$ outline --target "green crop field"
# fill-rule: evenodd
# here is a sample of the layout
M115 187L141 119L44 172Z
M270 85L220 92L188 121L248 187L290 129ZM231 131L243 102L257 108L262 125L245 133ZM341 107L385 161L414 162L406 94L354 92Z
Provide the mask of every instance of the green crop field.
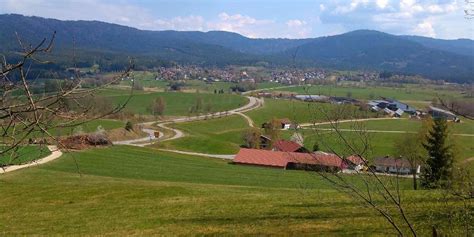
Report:
M248 126L247 121L243 118L236 115L228 117L210 120L174 124L171 126L184 132L186 136L179 139L165 142L158 144L158 147L169 149L181 150L198 152L210 154L234 154L238 152L239 146L243 143L242 136L243 133Z
M380 236L395 235L389 224L369 208L347 196L336 191L319 176L308 172L232 165L225 161L193 157L159 152L151 149L121 146L112 148L96 149L68 154L57 160L45 165L0 176L0 201L5 204L0 206L1 235L161 235L171 233L175 235L328 235L376 235ZM442 196L436 191L409 191L409 180L402 180L403 200L409 218L415 223L420 235L428 235L433 224L456 235L460 229L449 227L444 214L448 208L436 200ZM455 210L450 206L449 212Z
M45 146L21 146L14 150L8 152L4 154L0 155L0 166L11 165L18 165L27 163L31 161L39 159L51 154L50 150Z
M311 86L305 86L291 87L279 90L294 92L301 94L318 94L330 96L342 96L346 97L350 95L352 98L369 100L367 99L376 99L382 97L391 98L401 100L430 101L438 96L458 97L462 97L461 93L451 90L436 88L432 88L428 86L412 85L408 85L402 88L390 87L380 87L374 86L366 87L344 86L320 85L315 85Z
M189 114L189 111L192 106L196 105L198 98L202 98L202 107L205 108L210 105L211 111L221 111L230 110L244 105L248 102L246 98L238 95L228 94L191 93L169 92L158 92L154 93L139 93L134 95L126 106L125 111L131 112L137 114L149 114L147 109L154 99L162 96L166 104L166 108L163 114L170 116L184 116ZM106 97L108 98L117 104L125 102L129 97L125 90L117 90L113 96L109 90Z

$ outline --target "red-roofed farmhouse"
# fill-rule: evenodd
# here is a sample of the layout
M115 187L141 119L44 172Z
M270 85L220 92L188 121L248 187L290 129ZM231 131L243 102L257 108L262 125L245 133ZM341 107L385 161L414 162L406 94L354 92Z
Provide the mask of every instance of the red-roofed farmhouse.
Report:
M326 154L321 153L317 154L311 153L284 152L278 151L273 151L254 149L245 149L243 147L232 161L237 164L252 165L272 167L288 169L322 170L337 171L345 168L348 166L339 157L333 154Z

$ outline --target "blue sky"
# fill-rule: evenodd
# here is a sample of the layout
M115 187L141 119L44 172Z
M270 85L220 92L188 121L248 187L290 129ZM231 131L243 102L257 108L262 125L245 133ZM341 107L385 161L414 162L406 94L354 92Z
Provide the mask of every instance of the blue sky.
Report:
M469 5L463 0L403 0L399 1L391 0L295 0L291 1L269 0L252 1L246 0L235 1L217 0L112 0L0 0L0 13L15 13L67 20L97 20L125 25L148 30L197 30L201 31L220 30L236 32L252 38L301 38L314 37L338 34L359 29L373 29L395 34L419 35L446 39L463 38L474 39L474 19L468 20L465 16L464 10L474 10L474 5Z

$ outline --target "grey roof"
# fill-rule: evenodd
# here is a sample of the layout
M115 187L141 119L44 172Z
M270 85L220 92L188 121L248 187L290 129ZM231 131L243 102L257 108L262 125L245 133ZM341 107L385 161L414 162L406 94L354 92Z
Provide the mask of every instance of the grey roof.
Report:
M434 111L446 114L451 116L455 117L457 116L453 113L449 111L435 107L431 106L429 106L429 109L432 111Z

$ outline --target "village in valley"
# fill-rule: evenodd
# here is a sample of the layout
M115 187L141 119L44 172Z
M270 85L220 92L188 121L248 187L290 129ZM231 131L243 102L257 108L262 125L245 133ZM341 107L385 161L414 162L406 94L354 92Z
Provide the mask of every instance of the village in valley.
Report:
M471 236L474 232L474 110L473 57L474 41L467 39L452 40L393 34L372 30L356 30L341 34L311 38L255 38L228 31L184 31L143 29L93 20L60 20L9 13L4 15L0 8L0 123L2 134L0 156L0 235L9 236L242 236ZM217 16L223 21L238 21L240 29L244 25L265 26L275 21L254 19L248 16L222 12ZM134 16L151 24L169 27L183 24L189 18L179 16L169 23L161 18L148 22L148 10ZM373 4L372 8L384 10L379 5L385 1L353 1L350 8L335 8L331 14ZM307 27L311 22L290 19L283 27ZM117 10L97 3L97 11L107 9L115 16ZM202 17L192 15L193 25L204 22ZM411 1L402 1L412 9L422 8ZM321 15L327 10L324 2L319 5ZM441 10L423 5L427 9L438 14ZM123 16L119 23L136 21ZM432 29L427 21L417 25ZM226 25L208 22L206 27ZM51 5L39 1L32 6ZM127 11L134 11L134 7L124 5Z

